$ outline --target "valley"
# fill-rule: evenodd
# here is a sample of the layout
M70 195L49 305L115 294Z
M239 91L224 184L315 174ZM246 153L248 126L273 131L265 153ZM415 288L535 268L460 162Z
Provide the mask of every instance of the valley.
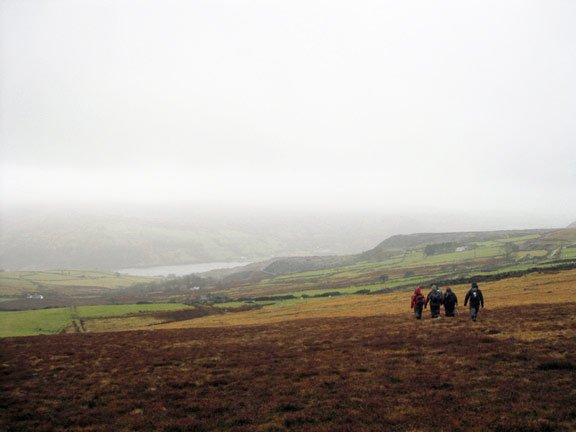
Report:
M357 255L325 257L279 258L232 269L185 276L164 278L140 277L100 271L62 270L39 272L0 272L0 320L3 324L2 337L80 331L109 331L163 327L174 328L182 327L232 325L247 323L263 324L304 317L357 316L360 310L372 308L376 313L399 313L402 309L389 306L408 297L417 285L425 289L432 284L449 285L461 293L472 282L478 282L487 287L504 287L506 294L499 305L507 304L506 297L517 291L526 299L537 293L529 288L533 283L540 284L543 276L555 280L553 274L565 275L566 281L556 281L561 284L571 284L572 269L576 269L576 229L559 230L509 231L412 235L391 237L373 249ZM88 316L76 316L77 308L92 308L102 312ZM48 316L59 317L53 325L42 325ZM175 314L158 316L169 306ZM561 294L555 294L556 301L565 301Z
M441 236L431 243L411 238L393 239L359 256L295 260L308 268L300 273L281 259L220 276L213 273L180 277L135 279L114 273L62 271L3 274L0 326L2 333L0 404L5 407L0 429L11 431L267 431L460 431L570 431L576 429L576 414L572 402L576 385L576 325L574 291L576 276L572 229L552 232L493 234L470 242L448 242ZM421 321L415 321L409 306L413 289L420 284L426 293L431 283L449 284L460 300L455 318L431 319L427 308ZM471 322L463 302L471 281L478 281L486 300L477 322ZM274 265L285 274L271 274L269 266ZM28 291L46 298L22 298Z

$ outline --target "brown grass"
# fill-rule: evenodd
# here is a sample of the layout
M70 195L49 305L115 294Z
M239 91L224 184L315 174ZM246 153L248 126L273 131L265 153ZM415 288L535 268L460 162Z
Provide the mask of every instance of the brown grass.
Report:
M314 305L310 301L304 313L321 314L320 305L348 305L331 308L331 318L306 318L264 325L42 336L3 339L0 354L0 430L13 431L346 431L576 431L576 303L567 301L575 271L496 282L482 286L488 304L475 324L464 315L449 319L415 321L407 309L406 293L383 296L336 298ZM345 318L332 313L352 308L353 300L359 315ZM403 312L383 315L384 308Z
M172 329L177 328L249 325L258 325L299 319L341 317L361 317L385 314L410 314L410 297L413 291L402 291L387 294L363 296L346 296L291 302L288 306L264 309L233 314L210 316L192 320L158 325L155 329ZM485 298L486 309L497 307L537 303L548 304L575 301L576 270L551 273L534 273L521 277L480 284ZM468 313L463 306L465 295L470 286L452 286L459 299L461 313Z
M149 314L141 314L143 315L103 318L96 318L83 320L85 331L94 332L104 332L116 330L120 328L125 329L140 328L146 326L150 326L164 322L164 321Z

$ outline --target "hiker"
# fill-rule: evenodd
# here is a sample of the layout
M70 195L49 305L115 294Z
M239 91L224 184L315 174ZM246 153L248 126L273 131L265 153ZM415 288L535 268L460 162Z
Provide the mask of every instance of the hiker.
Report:
M432 318L439 318L440 314L440 307L443 302L443 295L436 285L432 285L432 289L428 295L425 304L425 309L430 303L430 309Z
M478 283L472 283L471 288L466 295L464 305L465 307L470 299L470 316L473 321L477 321L477 315L480 308L480 304L484 309L484 301L482 293L477 284Z
M411 306L414 310L414 315L416 319L420 320L422 316L422 310L425 303L425 298L421 291L421 287L417 287L411 299Z
M458 304L458 300L456 294L452 291L451 287L446 287L446 290L444 294L444 300L443 305L444 303L445 317L454 317L455 308Z

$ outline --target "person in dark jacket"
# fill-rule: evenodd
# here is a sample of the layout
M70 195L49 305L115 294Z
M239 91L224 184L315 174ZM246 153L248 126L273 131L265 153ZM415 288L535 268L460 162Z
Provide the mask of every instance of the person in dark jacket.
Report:
M471 288L466 295L464 305L465 307L470 300L470 316L473 321L477 321L477 316L480 308L480 304L484 309L484 301L482 292L476 283L472 283Z
M430 309L432 318L439 318L440 314L440 308L443 302L444 298L442 293L436 285L432 285L432 289L428 295L426 300L425 309L430 303Z
M414 315L416 319L420 320L422 316L422 310L426 300L424 296L421 291L421 287L417 287L411 299L411 306L414 310Z
M443 303L446 317L454 317L455 308L458 304L458 300L456 294L452 291L451 287L447 287L444 296L444 301Z

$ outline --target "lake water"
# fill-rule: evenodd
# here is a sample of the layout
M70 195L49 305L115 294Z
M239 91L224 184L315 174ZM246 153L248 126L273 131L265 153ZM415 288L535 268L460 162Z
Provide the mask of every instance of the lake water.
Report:
M189 264L183 265L162 266L142 268L128 268L116 270L118 273L140 276L165 276L172 275L181 276L195 273L199 273L217 269L225 269L242 266L249 264L248 262L214 262L212 263Z

